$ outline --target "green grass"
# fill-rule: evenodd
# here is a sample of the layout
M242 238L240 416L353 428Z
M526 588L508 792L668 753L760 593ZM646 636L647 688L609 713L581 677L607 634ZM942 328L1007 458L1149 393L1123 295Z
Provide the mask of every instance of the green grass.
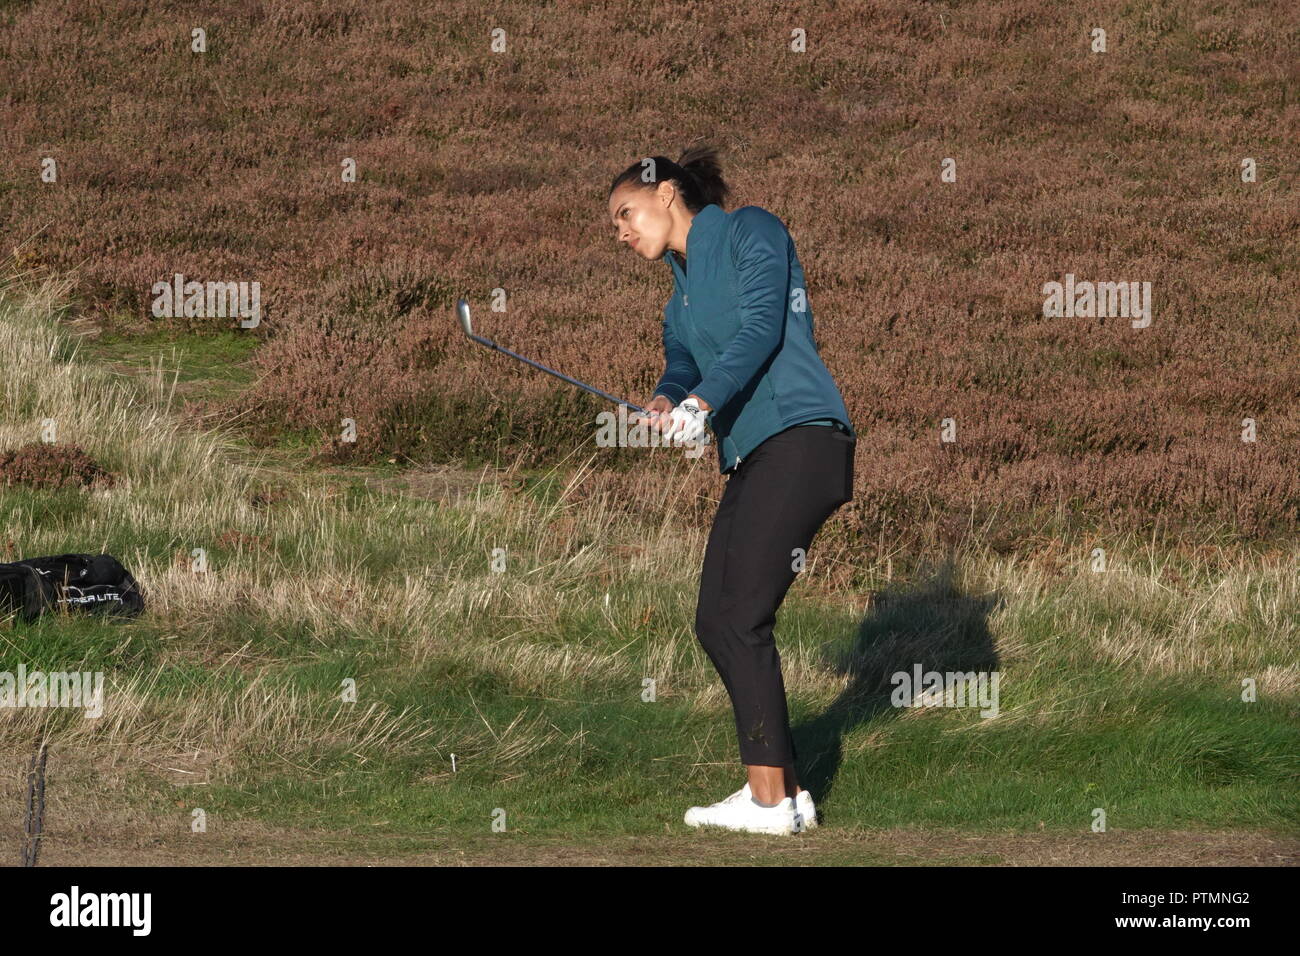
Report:
M195 390L203 397L218 400L232 397L253 382L255 377L249 361L259 344L259 339L252 334L230 330L215 332L195 332L169 327L143 332L106 331L96 338L82 340L80 348L86 361L112 363L144 375L156 363L161 363L167 373L168 384L174 376L179 386L199 386Z

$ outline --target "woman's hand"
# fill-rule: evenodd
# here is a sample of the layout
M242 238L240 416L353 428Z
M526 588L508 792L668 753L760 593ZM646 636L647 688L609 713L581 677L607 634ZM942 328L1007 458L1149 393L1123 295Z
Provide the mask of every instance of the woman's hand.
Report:
M665 395L657 395L644 407L649 417L639 416L633 422L638 425L647 424L656 429L661 431L668 421L673 408L673 404Z
M704 435L707 423L708 407L694 395L689 395L671 412L666 426L661 429L665 437L685 443L695 442Z

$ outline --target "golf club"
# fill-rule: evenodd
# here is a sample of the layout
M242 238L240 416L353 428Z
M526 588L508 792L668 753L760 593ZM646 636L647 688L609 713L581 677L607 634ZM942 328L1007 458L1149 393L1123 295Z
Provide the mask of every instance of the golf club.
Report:
M473 340L528 364L540 370L619 405L625 406L643 415L648 414L644 408L616 397L563 374L500 346L488 339L473 333L469 305L466 299L459 299L457 305L457 310L461 326L467 336Z

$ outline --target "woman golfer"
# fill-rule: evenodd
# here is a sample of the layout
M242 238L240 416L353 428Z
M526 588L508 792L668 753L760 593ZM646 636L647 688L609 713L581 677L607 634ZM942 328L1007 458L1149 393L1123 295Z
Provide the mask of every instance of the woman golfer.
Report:
M674 293L664 311L663 338L666 368L639 423L686 443L699 438L709 424L717 444L721 472L728 477L705 550L695 624L696 636L720 675L731 699L747 785L717 804L687 809L685 823L783 835L817 825L813 798L798 785L779 654L773 639L775 616L818 529L837 508L851 500L856 437L844 402L817 350L803 272L788 231L775 215L754 205L728 213L721 207L728 191L712 148L689 149L677 163L661 155L631 165L612 182L608 207L618 238L646 260L667 260L674 276Z

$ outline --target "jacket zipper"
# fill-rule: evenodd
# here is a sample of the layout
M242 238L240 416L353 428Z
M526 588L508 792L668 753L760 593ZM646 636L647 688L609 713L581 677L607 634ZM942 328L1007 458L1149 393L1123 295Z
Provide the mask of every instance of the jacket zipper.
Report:
M674 251L673 255L674 259L681 270L684 279L687 274L685 268L683 268L680 260ZM685 308L689 309L689 297L683 287L682 303ZM742 456L737 455L735 466L739 466L743 460ZM693 322L691 327L694 328Z

